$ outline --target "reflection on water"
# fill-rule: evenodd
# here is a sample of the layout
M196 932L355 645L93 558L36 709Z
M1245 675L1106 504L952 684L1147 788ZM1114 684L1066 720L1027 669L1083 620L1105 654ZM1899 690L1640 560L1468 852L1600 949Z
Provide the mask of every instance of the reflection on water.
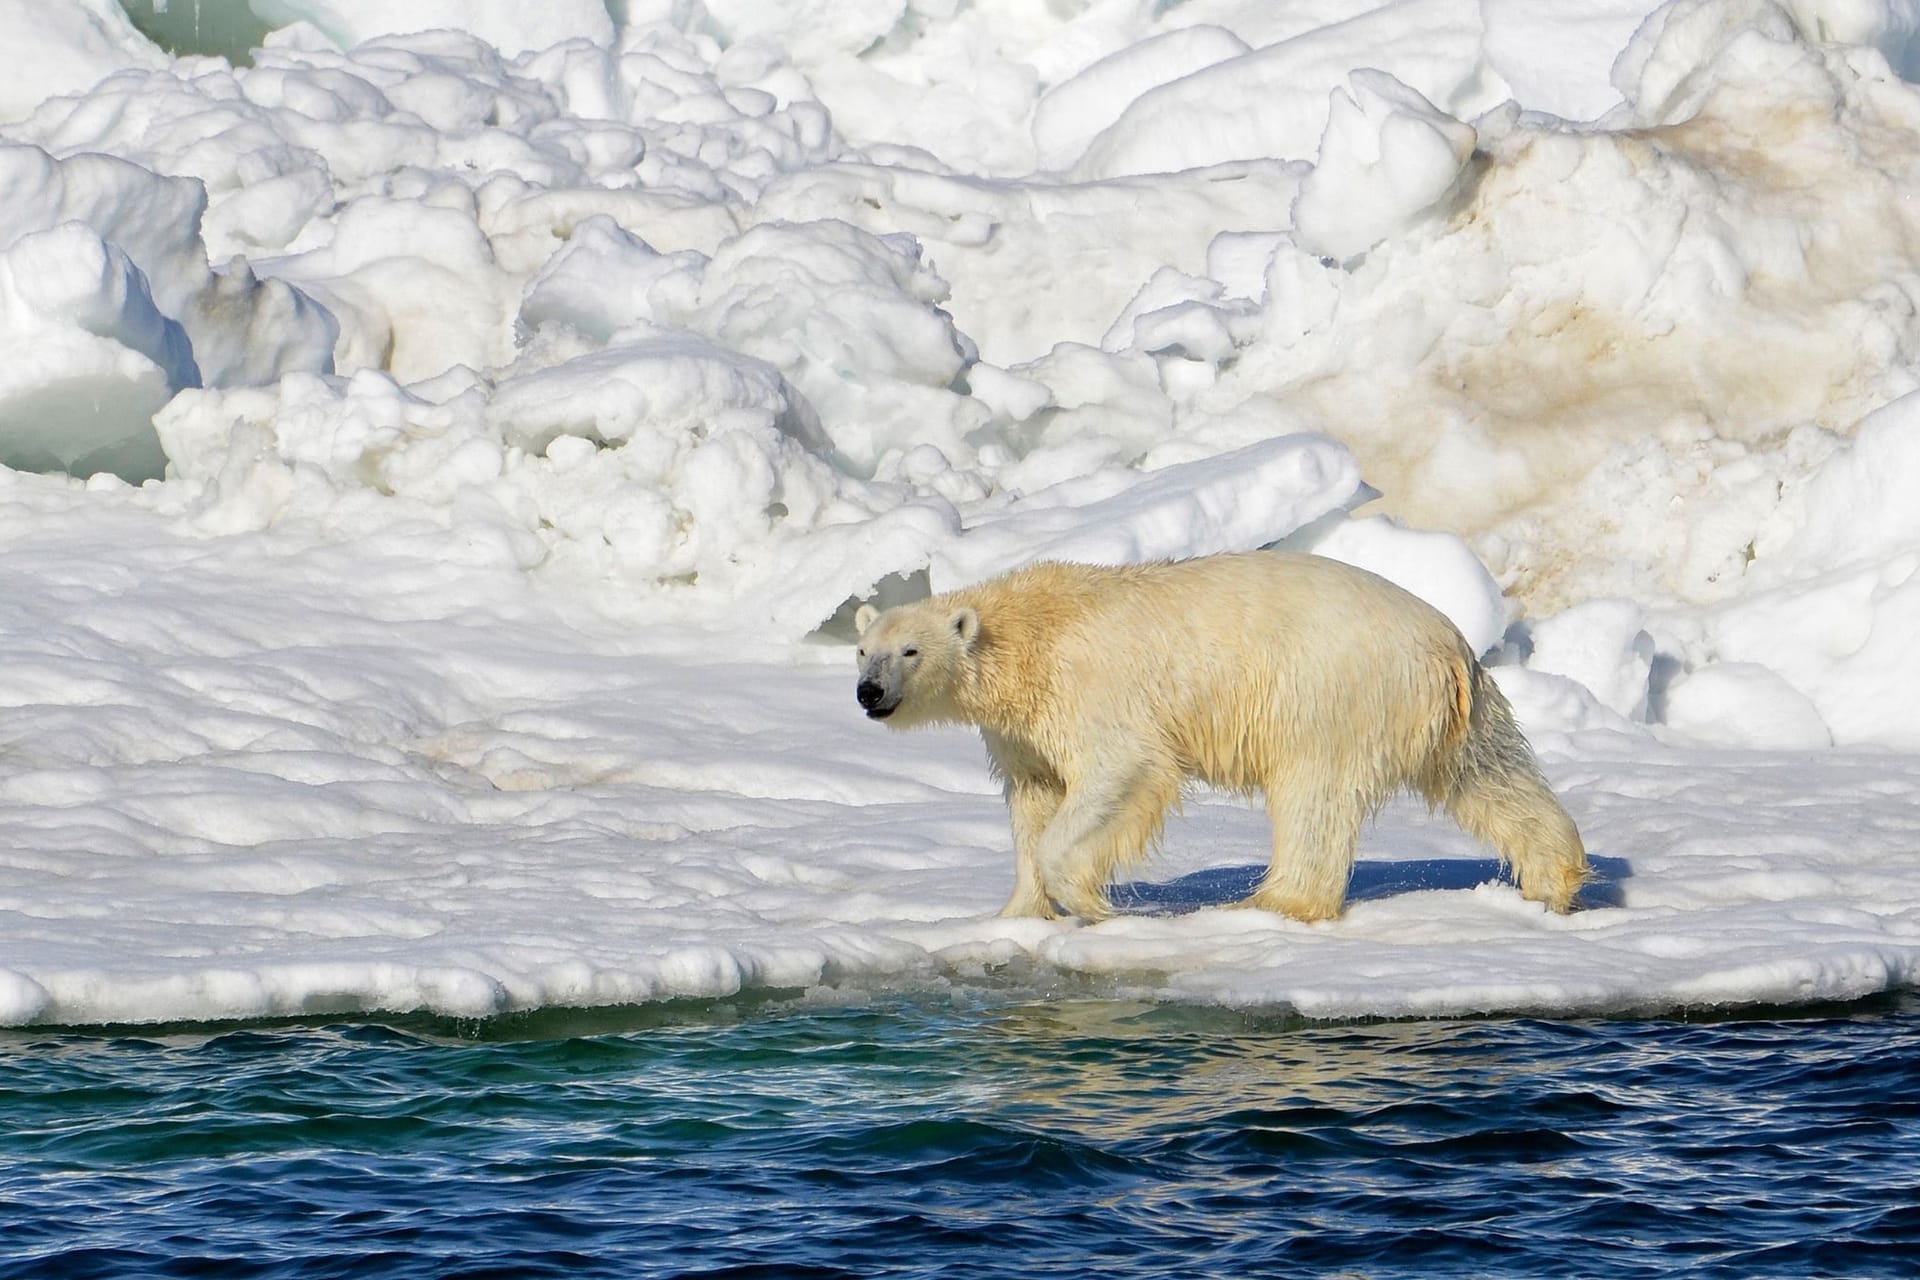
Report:
M1013 1113L1061 1125L1092 1141L1122 1140L1237 1115L1241 1120L1291 1111L1349 1111L1387 1088L1406 1089L1460 1070L1466 1065L1446 1045L1472 1036L1472 1024L1387 1023L1289 1033L1233 1013L1107 1002L1022 1005L995 1019L986 1030L1010 1061L1020 1061L1017 1093L996 1099ZM1488 1069L1497 1069L1496 1055L1486 1052Z

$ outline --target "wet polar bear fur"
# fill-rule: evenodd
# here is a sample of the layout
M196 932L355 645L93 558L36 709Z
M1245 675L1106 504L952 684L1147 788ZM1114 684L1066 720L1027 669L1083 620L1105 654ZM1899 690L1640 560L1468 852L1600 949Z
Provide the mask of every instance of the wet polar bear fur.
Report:
M1497 851L1526 896L1564 913L1588 872L1577 828L1547 785L1505 699L1450 620L1420 599L1372 573L1313 555L1256 552L1115 568L1044 562L982 584L882 611L860 608L857 699L868 715L896 728L945 723L978 725L1009 804L1016 856L1015 887L1002 915L1099 919L1110 914L1104 888L1114 873L1143 859L1189 778L1248 794L1264 793L1274 843L1268 871L1246 904L1309 921L1338 917L1343 908L1361 826L1396 790L1415 790Z

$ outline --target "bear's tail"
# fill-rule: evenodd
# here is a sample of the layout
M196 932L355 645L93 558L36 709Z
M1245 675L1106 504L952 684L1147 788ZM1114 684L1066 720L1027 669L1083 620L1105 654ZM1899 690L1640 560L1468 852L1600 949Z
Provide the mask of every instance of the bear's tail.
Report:
M1511 706L1485 668L1464 653L1456 670L1455 706L1451 710L1446 759L1430 787L1422 787L1430 801L1447 811L1462 828L1491 845L1513 872L1524 896L1564 913L1590 874L1584 846L1575 824L1548 785L1532 751L1515 722Z

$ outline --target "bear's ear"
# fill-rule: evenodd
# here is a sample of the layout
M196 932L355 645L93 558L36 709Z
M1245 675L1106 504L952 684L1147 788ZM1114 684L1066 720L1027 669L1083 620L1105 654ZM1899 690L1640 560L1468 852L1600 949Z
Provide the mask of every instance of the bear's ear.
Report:
M854 618L854 624L858 633L864 634L877 618L879 612L871 603L863 603L857 609Z
M950 621L955 633L963 644L970 647L977 637L980 629L980 621L977 611L971 607L962 607L954 612Z

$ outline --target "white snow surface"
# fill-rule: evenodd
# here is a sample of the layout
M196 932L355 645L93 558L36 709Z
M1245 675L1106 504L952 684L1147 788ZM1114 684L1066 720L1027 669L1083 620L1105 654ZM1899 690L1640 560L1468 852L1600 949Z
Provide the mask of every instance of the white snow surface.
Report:
M1397 0L748 4L741 0L383 5L361 0L252 0L275 31L246 65L156 49L106 0L0 1L0 187L0 927L0 1024L98 1024L416 1009L463 1017L775 989L970 986L1290 1008L1310 1017L1599 1012L1846 999L1916 984L1920 925L1920 86L1920 11L1905 0L1620 0L1584 6ZM1234 906L1266 859L1265 819L1239 800L1197 792L1104 924L998 920L1012 877L1007 817L976 737L956 730L895 737L857 714L847 639L855 601L912 599L1042 558L1136 562L1278 545L1352 561L1430 599L1485 653L1588 842L1597 880L1566 918L1521 900L1484 848L1408 803L1368 829L1346 917L1311 927Z

